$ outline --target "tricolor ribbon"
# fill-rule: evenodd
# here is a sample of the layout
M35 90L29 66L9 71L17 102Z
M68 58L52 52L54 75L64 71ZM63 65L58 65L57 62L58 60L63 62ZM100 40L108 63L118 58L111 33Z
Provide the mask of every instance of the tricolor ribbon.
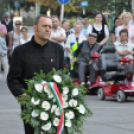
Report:
M57 133L55 134L63 134L64 132L64 116L63 103L62 98L60 94L59 90L56 83L52 82L46 82L42 80L41 83L43 87L47 84L48 84L49 88L50 88L53 95L56 101L59 108L60 113L61 115L59 123L57 130Z

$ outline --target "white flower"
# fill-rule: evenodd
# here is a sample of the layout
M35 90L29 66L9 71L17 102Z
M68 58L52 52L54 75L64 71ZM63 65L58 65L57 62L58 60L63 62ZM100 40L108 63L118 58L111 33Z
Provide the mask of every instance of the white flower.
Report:
M63 87L63 94L66 95L69 93L69 88L67 87Z
M49 110L51 106L49 102L47 101L43 101L41 105L41 107L45 109L47 112Z
M41 129L45 131L49 131L51 127L51 122L48 123L41 127Z
M36 90L40 93L42 92L43 88L43 87L40 83L36 83L34 86Z
M85 108L82 104L78 107L77 108L79 112L79 113L84 114L85 112Z
M33 96L31 99L31 101L34 105L38 105L40 102L40 100L36 100L36 102Z
M34 117L38 117L40 115L35 111L37 110L33 110L31 114L33 118Z
M63 95L61 96L63 101L66 101L68 99L68 95L61 94Z
M49 87L47 83L44 87L44 91L48 94L52 93L51 92L50 88Z
M56 105L52 105L51 112L52 114L54 112L57 107Z
M74 88L72 92L73 97L74 96L77 96L78 94L78 89L76 88Z
M56 101L56 99L54 97L53 100L54 104Z
M55 118L53 122L53 125L57 127L59 124L59 119L57 118Z
M63 101L63 108L67 108L68 107L68 103L65 101Z
M62 82L62 78L58 75L54 75L53 77L54 81L58 82L56 83L61 83Z
M53 98L53 94L51 93L49 93L48 96L48 98L51 98L49 99Z
M73 111L70 111L64 115L68 118L66 119L73 119L75 115Z
M69 105L72 107L76 107L77 105L77 101L73 99L69 101Z
M71 127L72 123L71 123L70 119L67 119L65 122L65 126L67 127Z
M58 106L55 110L55 115L59 116L60 114L60 112Z
M40 117L40 119L44 121L48 120L49 116L46 112L41 112Z

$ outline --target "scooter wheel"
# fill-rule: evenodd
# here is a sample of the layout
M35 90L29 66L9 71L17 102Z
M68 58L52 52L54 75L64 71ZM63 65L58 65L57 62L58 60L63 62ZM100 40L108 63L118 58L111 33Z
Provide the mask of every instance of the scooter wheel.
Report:
M116 96L118 102L124 102L126 99L126 95L122 90L118 90Z
M100 100L104 100L105 98L105 97L104 93L103 88L99 88L97 92L97 95Z

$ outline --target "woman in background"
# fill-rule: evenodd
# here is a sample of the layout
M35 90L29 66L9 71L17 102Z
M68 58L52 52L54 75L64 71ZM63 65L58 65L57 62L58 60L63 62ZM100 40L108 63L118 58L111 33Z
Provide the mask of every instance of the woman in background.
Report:
M27 27L23 26L20 31L21 31L21 32L23 36L20 40L19 44L22 45L20 44L24 44L30 41L31 39L32 38L28 37L28 31Z
M95 16L95 23L93 25L89 25L88 27L87 34L92 33L96 33L97 35L97 40L98 44L103 45L107 44L107 42L109 38L109 31L105 18L102 13L97 13Z

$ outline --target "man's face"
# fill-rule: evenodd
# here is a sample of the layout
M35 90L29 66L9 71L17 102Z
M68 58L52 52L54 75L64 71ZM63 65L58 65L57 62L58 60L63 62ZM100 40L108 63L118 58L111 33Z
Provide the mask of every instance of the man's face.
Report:
M84 18L83 20L83 24L86 25L90 24L89 23L89 19L88 18Z
M56 18L52 18L52 26L55 30L58 26L59 24L59 22L58 18L54 17Z
M42 17L41 17L39 21L38 25L34 25L33 27L34 33L35 31L35 36L39 36L37 37L40 38L40 39L45 41L46 40L50 38L52 26L52 22L50 18Z
M63 28L66 30L64 31L68 31L70 26L70 23L69 22L66 22L63 24Z
M128 38L127 33L123 32L125 33L121 33L120 37L121 41L127 41Z
M9 19L9 17L4 17L4 18L7 22Z
M89 44L92 45L96 43L97 38L92 36L89 36Z

